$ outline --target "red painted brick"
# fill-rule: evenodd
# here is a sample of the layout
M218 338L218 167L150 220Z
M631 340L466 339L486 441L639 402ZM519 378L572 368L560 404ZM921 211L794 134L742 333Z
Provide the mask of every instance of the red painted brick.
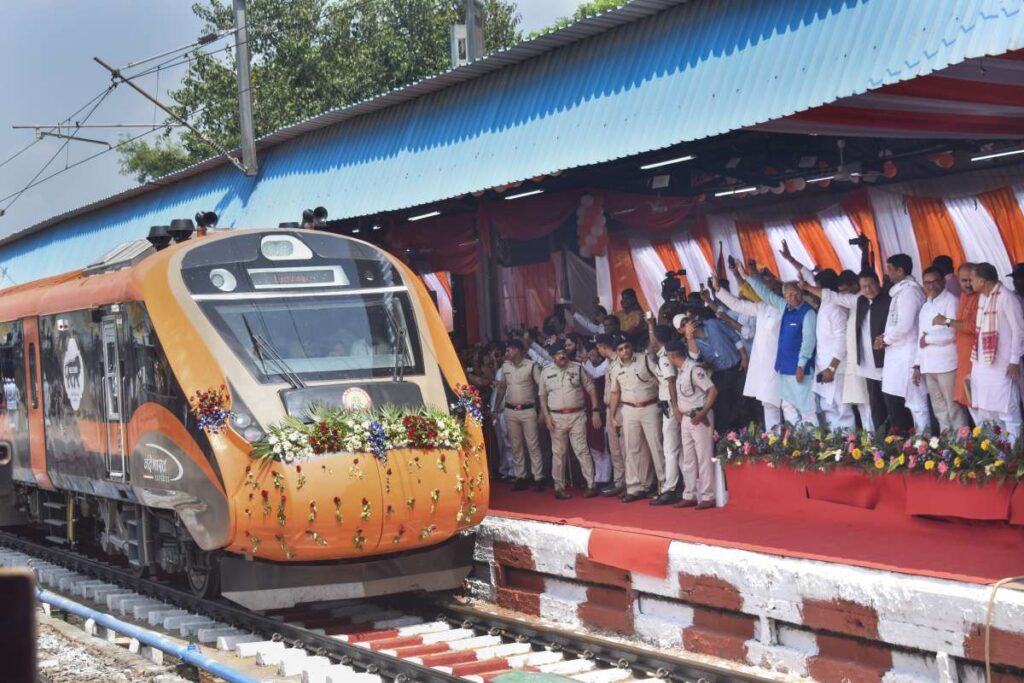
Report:
M689 651L745 663L748 656L746 642L755 636L755 618L746 615L694 606L694 625L683 630L683 647Z
M873 608L843 599L834 599L829 601L804 599L801 609L804 626L816 630L823 630L875 640L879 639L877 611Z
M437 644L422 645L400 648L395 649L395 656L403 659L420 657L419 658L448 652L450 648L447 643L435 643Z
M624 588L631 588L631 575L628 571L598 562L582 554L578 554L576 558L576 578L581 582L608 585Z
M514 589L498 587L497 592L497 602L500 607L524 614L534 616L540 616L540 594L535 592L520 591Z
M353 643L373 641L397 637L398 633L397 629L390 629L386 630L368 631L349 634L348 638L348 642Z
M544 576L533 571L520 569L513 567L505 567L499 579L499 587L505 587L517 590L541 594L545 592L545 581Z
M415 635L413 636L401 636L397 637L371 641L370 644L372 650L377 651L385 649L396 649L400 647L409 647L423 644L422 636Z
M422 660L422 665L427 667L444 666L452 666L459 664L470 662L475 662L477 658L475 651L469 650L464 650L423 657Z
M742 608L743 600L739 590L730 583L720 578L708 575L695 575L679 573L680 599L690 603L727 610L738 611Z
M581 621L588 626L606 630L625 635L634 635L633 611L632 606L633 599L631 592L625 589L607 586L589 585L587 589L587 600L578 606L577 613Z
M504 658L496 658L487 660L464 663L456 665L452 667L452 675L460 677L490 673L497 671L506 670L510 668L508 661Z
M844 636L816 633L819 654L808 659L808 672L813 679L822 683L881 683L883 677L892 667L892 651L885 646L859 639Z
M992 627L990 634L990 651L992 663L1024 668L1024 634L1004 630ZM964 650L966 657L979 661L984 661L985 655L985 625L975 625L970 630L964 640Z
M536 567L530 547L510 543L502 541L494 541L493 546L494 562L499 565L510 566L534 571Z

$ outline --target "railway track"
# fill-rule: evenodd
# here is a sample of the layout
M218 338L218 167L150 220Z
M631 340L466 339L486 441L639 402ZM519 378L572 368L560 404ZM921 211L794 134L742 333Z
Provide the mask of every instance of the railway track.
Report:
M379 683L383 681L435 683L461 681L488 682L505 673L516 671L556 674L581 683L606 683L650 679L690 683L759 683L769 679L591 636L492 614L441 599L420 596L361 603L318 603L264 613L250 611L225 601L201 599L172 585L136 576L96 558L52 546L10 531L0 531L0 564L31 565L41 583L73 599L82 599L154 629L180 637L193 636L203 645L265 667L265 677L294 676L306 683Z

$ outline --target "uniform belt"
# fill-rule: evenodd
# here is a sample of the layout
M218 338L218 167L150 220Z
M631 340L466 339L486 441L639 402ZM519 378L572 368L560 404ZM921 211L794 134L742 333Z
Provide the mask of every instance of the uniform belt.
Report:
M561 409L549 409L551 413L564 414L573 414L581 412L585 409L582 406L581 407Z
M526 410L535 408L535 404L531 403L525 404L505 404L506 409L517 410Z
M625 401L621 401L624 405L635 408L641 408L653 405L657 403L657 399L652 399L647 401L636 403Z
M683 414L687 417L692 418L698 415L704 408L695 408L697 409L692 409Z

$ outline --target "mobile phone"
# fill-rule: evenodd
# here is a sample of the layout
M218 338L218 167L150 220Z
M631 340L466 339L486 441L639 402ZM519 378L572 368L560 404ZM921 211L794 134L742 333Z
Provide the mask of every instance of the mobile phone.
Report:
M731 268L735 266L736 264L736 260L734 256L728 254L727 258L727 262L729 267Z

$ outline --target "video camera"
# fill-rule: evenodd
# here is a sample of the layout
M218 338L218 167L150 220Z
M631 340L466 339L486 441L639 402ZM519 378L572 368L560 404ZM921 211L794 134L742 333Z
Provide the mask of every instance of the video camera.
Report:
M662 298L666 301L680 300L683 288L680 278L685 277L688 272L684 269L676 271L667 271L661 285L661 292Z

